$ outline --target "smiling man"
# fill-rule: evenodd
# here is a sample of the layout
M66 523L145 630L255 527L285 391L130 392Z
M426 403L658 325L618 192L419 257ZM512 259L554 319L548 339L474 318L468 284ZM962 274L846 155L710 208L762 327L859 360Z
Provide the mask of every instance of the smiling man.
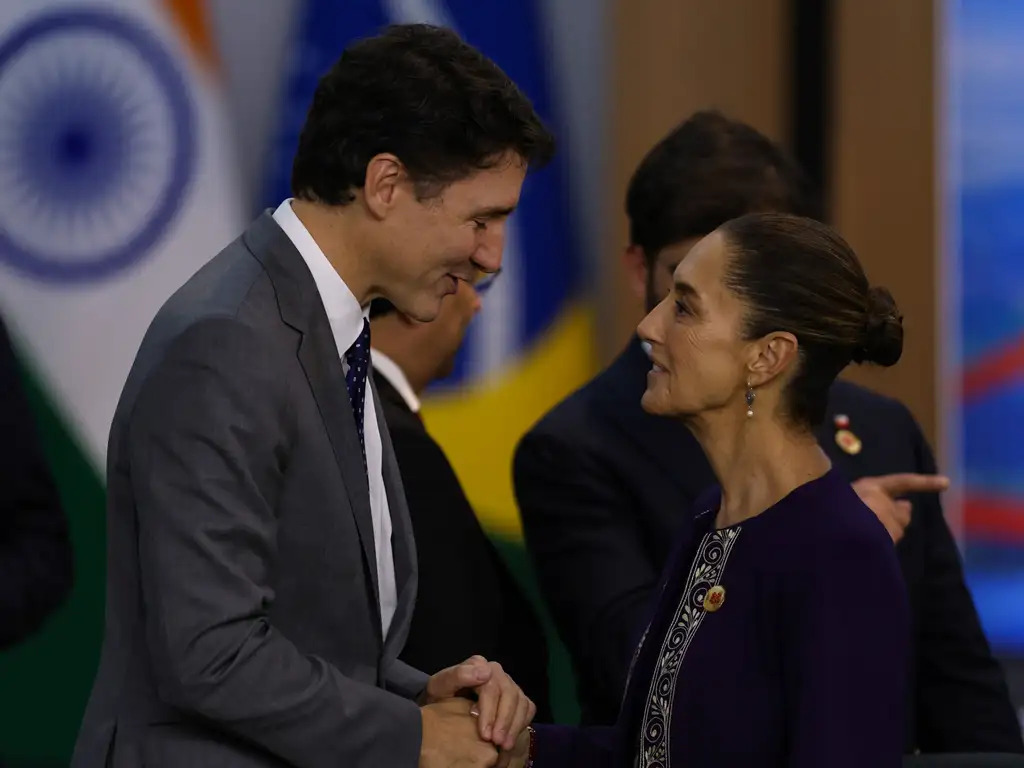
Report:
M318 84L293 164L293 198L266 213L184 285L161 309L144 339L115 414L108 452L108 603L103 655L72 765L350 766L354 768L492 765L534 715L534 705L497 665L477 656L429 677L398 660L413 614L417 577L412 531L393 452L368 372L370 351L369 303L380 296L417 321L432 321L457 282L500 269L506 217L516 206L527 168L550 158L554 142L525 97L493 63L446 30L418 25L395 27L351 46ZM479 702L453 697L474 690Z

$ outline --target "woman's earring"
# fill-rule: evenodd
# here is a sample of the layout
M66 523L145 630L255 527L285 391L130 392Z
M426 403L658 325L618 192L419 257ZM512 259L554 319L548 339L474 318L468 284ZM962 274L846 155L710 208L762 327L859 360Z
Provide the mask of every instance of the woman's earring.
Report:
M749 419L754 416L753 405L756 395L748 380L747 387L746 398L747 410L746 414Z

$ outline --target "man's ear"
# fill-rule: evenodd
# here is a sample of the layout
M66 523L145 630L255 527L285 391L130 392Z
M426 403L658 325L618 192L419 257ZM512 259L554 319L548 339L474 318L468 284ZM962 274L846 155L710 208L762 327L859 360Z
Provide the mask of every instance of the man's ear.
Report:
M646 256L640 245L632 244L627 247L623 254L623 261L630 287L635 296L645 302L649 275L649 268Z
M363 194L367 208L373 216L379 219L385 218L394 206L401 191L400 186L408 177L405 167L395 155L388 153L381 153L373 157L367 165L364 181Z

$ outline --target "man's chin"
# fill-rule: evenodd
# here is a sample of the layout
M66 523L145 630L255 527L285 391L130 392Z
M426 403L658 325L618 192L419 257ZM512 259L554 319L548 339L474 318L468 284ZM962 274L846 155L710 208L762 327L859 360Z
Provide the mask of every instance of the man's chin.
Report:
M412 303L408 308L400 308L399 310L405 317L416 322L423 323L428 323L434 321L440 313L442 298L429 298L425 297Z
M454 372L455 368L456 354L453 354L446 358L440 366L435 377L436 380L445 379L449 377Z

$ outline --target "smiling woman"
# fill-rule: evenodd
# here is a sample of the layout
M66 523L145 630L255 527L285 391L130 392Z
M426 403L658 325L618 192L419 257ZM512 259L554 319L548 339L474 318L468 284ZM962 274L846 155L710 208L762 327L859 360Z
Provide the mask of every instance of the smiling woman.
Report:
M649 387L643 402L648 411L686 416L709 410L723 409L740 414L740 403L757 398L761 409L778 407L798 427L809 428L822 420L831 381L852 361L894 365L901 355L903 336L902 319L888 290L871 287L854 253L838 234L818 222L781 214L761 214L737 218L697 244L676 269L674 290L644 322L640 330L657 351L652 354L661 386ZM671 387L673 370L685 379L685 386Z
M654 614L635 651L617 725L613 728L576 729L542 725L520 739L513 765L554 766L722 767L900 766L903 747L904 685L909 644L908 605L898 562L885 528L830 463L813 434L835 375L852 360L893 364L902 347L902 321L887 290L871 288L853 251L832 229L816 221L783 214L753 214L729 222L696 244L675 270L674 289L638 326L652 362L642 406L650 413L682 419L700 442L721 486L702 496L681 527L682 533L665 572Z

